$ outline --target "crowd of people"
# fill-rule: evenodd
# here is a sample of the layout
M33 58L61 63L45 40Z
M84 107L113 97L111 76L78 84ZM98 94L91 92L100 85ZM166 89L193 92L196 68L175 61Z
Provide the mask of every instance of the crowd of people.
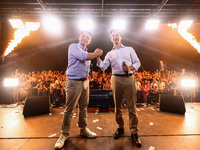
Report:
M66 76L64 71L53 71L49 70L49 71L36 72L34 71L27 74L23 73L19 73L17 69L16 72L11 76L17 78L18 78L20 85L14 91L14 99L23 99L27 96L38 96L51 95L51 102L58 97L59 97L63 105L65 102L65 84ZM148 71L138 72L133 73L136 79L137 98L137 102L148 103L148 100L158 101L159 94L178 95L183 94L183 90L181 86L181 78L191 78L196 79L196 83L198 83L198 78L196 74L191 73L186 75L181 72L172 71L168 71L164 74L157 70L158 71L152 72ZM107 90L112 90L110 80L111 76L111 72L108 73L104 71L93 71L89 76L90 85L90 89ZM196 91L194 88L190 92L190 96L191 100L194 100Z

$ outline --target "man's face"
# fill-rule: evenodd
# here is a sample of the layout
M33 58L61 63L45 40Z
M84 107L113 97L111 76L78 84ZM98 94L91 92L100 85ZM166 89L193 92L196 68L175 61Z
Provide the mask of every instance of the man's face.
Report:
M111 40L113 44L121 44L122 37L121 36L120 32L118 31L113 31L110 36Z
M81 45L86 46L90 44L91 42L91 38L90 34L86 32L82 32L80 36L79 37L79 42Z

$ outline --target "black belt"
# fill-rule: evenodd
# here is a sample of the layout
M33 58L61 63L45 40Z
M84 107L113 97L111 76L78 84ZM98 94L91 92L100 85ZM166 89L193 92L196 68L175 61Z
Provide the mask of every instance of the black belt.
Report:
M123 77L132 76L132 74L113 74L114 76L118 76Z
M84 81L88 79L86 78L81 78L79 79L71 79L73 80L80 81Z

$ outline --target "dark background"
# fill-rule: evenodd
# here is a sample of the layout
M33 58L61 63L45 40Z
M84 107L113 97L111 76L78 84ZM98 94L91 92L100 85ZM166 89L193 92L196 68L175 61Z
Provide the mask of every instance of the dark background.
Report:
M164 62L170 70L181 71L182 68L186 68L186 72L198 72L198 63L199 55L198 51L194 48L185 40L180 35L177 30L173 30L166 25L168 24L160 24L158 29L154 30L145 30L145 23L141 22L136 22L131 18L127 18L127 25L126 29L123 33L122 43L126 46L130 46L134 48L138 56L141 61L142 67L140 67L139 71L145 70L150 71L154 71L158 69L160 60L163 60ZM77 23L78 18L65 18L61 20L64 27L61 35L51 34L44 30L42 26L36 31L32 32L29 36L24 38L20 44L6 57L3 66L1 63L1 71L7 72L5 74L10 74L17 69L22 73L26 73L34 71L51 70L65 71L68 63L68 46L72 43L77 43L80 32ZM106 53L112 49L112 44L109 37L110 27L113 18L98 18L94 18L96 28L92 33L92 43L88 46L89 52L93 52L97 47L103 49L105 53L100 57L103 59ZM0 53L2 54L7 47L9 42L13 37L14 30L11 26L8 20L4 20L1 25L0 46ZM193 23L189 30L189 32L193 34L198 42L200 41L200 23ZM96 60L91 60L94 65L94 70L97 71ZM110 68L106 71L110 72Z

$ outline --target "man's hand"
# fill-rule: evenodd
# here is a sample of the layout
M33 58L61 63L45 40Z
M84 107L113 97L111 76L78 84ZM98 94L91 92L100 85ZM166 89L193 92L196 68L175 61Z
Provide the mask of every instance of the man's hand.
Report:
M123 71L127 72L126 71L134 70L136 69L132 66L129 66L125 64L125 65L121 67L123 67Z
M85 60L91 60L95 58L99 57L103 54L103 50L102 50L98 48L92 53L88 53L87 59Z
M126 65L121 66L123 67L123 71L125 72L130 71L130 70L129 66L125 64Z
M98 48L93 52L95 53L99 56L96 57L100 57L103 53L103 50L102 50Z

